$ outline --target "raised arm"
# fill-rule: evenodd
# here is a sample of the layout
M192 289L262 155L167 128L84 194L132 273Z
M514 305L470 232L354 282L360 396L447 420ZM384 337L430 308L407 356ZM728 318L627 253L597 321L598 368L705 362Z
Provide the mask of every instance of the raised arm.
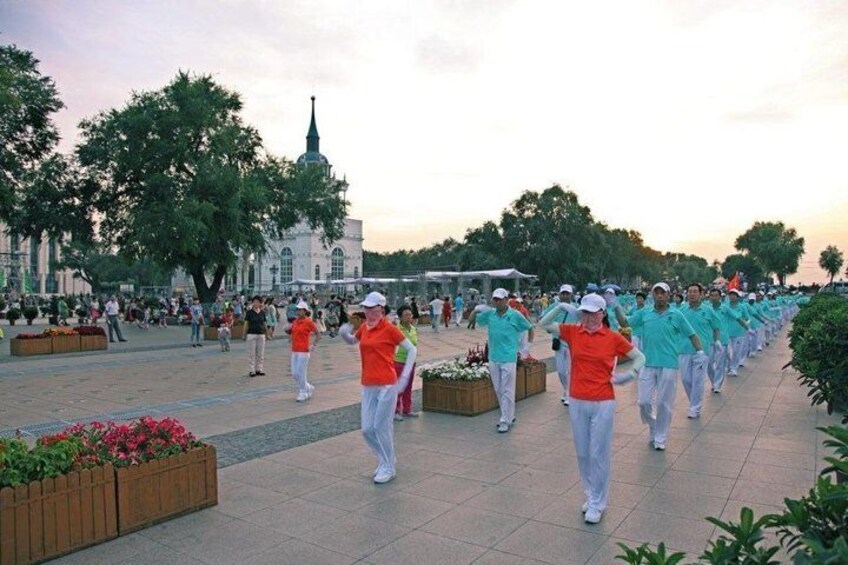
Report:
M339 332L340 337L349 345L354 345L358 344L358 340L353 333L353 326L349 323L345 323L340 327Z
M625 355L632 361L632 365L628 371L620 373L615 373L612 378L613 384L623 384L633 379L638 373L641 368L645 365L646 359L643 353L638 349L634 347Z

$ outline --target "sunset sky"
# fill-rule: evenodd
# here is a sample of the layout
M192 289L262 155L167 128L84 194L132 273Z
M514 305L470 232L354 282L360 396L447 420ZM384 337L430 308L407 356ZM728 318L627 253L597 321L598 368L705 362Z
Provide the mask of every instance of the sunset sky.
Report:
M365 221L365 249L381 251L424 246L494 219L525 189L541 190L556 182L575 191L598 219L612 226L640 230L648 244L658 249L696 253L712 260L733 252L733 239L758 220L783 220L807 239L807 253L793 282L824 281L816 259L826 245L835 244L848 254L848 2L730 1L579 2L493 1L181 1L120 2L1 0L0 40L35 52L42 73L54 78L67 108L55 117L63 135L62 150L72 149L80 119L125 104L132 90L161 89L180 69L209 75L243 96L245 120L259 129L269 150L293 159L303 152L309 117L309 96L315 93L322 152L350 183L351 216Z

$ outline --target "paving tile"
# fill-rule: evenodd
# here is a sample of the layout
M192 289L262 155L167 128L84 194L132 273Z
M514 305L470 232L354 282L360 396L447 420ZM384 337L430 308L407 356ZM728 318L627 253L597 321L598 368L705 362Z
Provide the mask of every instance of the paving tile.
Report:
M724 522L732 521L739 524L742 507L750 507L754 514L755 519L759 518L767 514L780 514L785 510L785 506L776 506L765 504L756 503L737 500L728 500L726 505L719 518Z
M735 486L729 497L732 500L764 504L776 506L784 506L784 498L792 498L796 499L807 494L812 485L796 485L794 486L782 485L777 486L769 482L742 480L737 481Z
M671 467L672 470L690 472L734 479L738 477L744 463L738 460L720 458L709 452L704 452L697 455L692 454L688 455L682 455L675 460Z
M475 459L465 459L453 466L441 471L441 474L471 479L488 483L498 483L510 476L523 469L524 466L511 463L487 461Z
M638 511L633 511L615 531L612 536L629 540L637 546L647 542L654 546L663 541L668 547L678 548L684 551L700 554L713 530L713 526L705 520L697 520L668 515Z
M811 487L815 482L817 475L813 470L791 468L791 467L771 465L749 461L745 465L740 474L740 479L770 483L777 485L784 485L795 486L795 485Z
M348 511L352 511L385 499L398 490L397 484L391 483L383 485L377 485L369 478L358 477L354 479L344 479L303 495L302 498Z
M289 496L270 490L225 479L219 483L219 496L216 510L224 514L235 517L241 517L276 504L290 498Z
M607 535L611 534L630 513L631 509L609 505L603 514L602 521L598 524L589 524L585 522L581 508L585 499L580 492L572 490L555 500L543 510L534 516L533 520L570 528L589 531L593 533Z
M331 506L300 498L296 498L269 507L251 514L244 516L244 520L288 535L295 536L302 535L317 527L347 515L347 511Z
M437 474L405 489L408 493L456 504L464 502L487 489L488 483L464 478Z
M494 550L489 550L482 556L475 561L474 560L474 565L539 565L544 563L544 562L526 558L516 555Z
M402 467L408 469L423 469L432 472L439 473L456 465L464 461L464 457L442 453L426 449L421 449L404 456L398 456L398 467Z
M487 488L484 492L468 500L464 505L469 507L478 508L525 518L531 518L552 502L552 498L549 494L498 485Z
M539 522L528 522L496 546L495 549L548 563L585 563L597 550L604 542L605 536L584 531L567 528Z
M734 484L734 480L725 477L711 476L707 477L701 474L682 471L670 470L657 482L656 490L661 490L681 493L694 494L701 494L709 496L727 498L733 489Z
M642 544L621 538L610 537L606 539L599 549L595 553L587 563L591 565L608 565L614 563L620 563L621 561L616 559L617 556L624 555L624 550L617 544L622 543L627 546L634 549ZM671 548L666 544L667 554L679 552L683 550L680 550ZM689 558L691 559L696 554L690 553ZM683 563L692 562L689 560L684 560ZM652 543L652 550L656 548Z
M768 465L810 470L815 470L816 464L816 457L812 454L795 453L765 449L755 447L751 451L746 462L753 463L760 463Z
M486 550L481 547L420 531L414 531L393 542L367 557L368 561L377 565L441 565L448 563L459 565L470 564L483 554Z
M515 473L500 483L502 486L511 487L542 493L555 494L562 494L576 484L579 480L579 476L573 473L569 474L553 472L530 468L526 468Z
M709 516L719 516L725 506L727 499L723 497L714 497L690 493L667 491L659 488L650 491L635 509L642 512L666 514L688 518L705 518ZM703 480L710 480L709 477Z
M355 514L350 514L344 517L315 528L304 534L296 537L329 550L360 559L364 558L408 533L410 529L376 520L372 518Z
M290 539L243 562L246 565L301 565L305 564L314 565L348 565L357 561L355 558L325 549L298 539Z
M631 509L636 507L641 500L651 489L649 487L620 482L615 480L610 480L610 491L608 497L608 504ZM578 498L584 496L583 493L582 485L578 484L565 494L568 496L573 492L577 493Z
M434 519L455 508L453 504L403 492L396 492L388 495L385 499L366 506L356 511L357 513L390 523L412 528L418 528Z
M666 472L664 468L643 466L630 466L618 465L611 469L611 479L620 482L634 484L651 487L655 485Z
M127 560L137 556L169 549L161 544L146 537L139 533L135 533L59 558L50 563L65 565L77 564L84 565L105 565Z
M457 507L422 526L422 530L437 535L485 547L492 547L513 532L527 521L526 519L480 509L467 507Z

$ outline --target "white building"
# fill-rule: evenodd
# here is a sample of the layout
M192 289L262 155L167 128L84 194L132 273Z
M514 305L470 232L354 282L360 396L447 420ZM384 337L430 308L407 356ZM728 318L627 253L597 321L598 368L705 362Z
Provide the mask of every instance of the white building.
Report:
M81 279L73 277L73 273L70 269L58 270L54 266L61 257L61 242L43 237L38 240L34 238L23 239L16 235L8 234L6 226L0 222L0 293L13 291L19 293L52 295L82 294L91 293L90 285Z

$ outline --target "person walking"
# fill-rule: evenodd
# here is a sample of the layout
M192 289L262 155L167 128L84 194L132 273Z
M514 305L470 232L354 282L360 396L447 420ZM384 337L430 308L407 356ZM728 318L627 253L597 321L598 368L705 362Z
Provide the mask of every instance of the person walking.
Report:
M462 320L463 315L464 311L464 300L461 294L457 294L454 300L453 310L455 317L455 323L456 327L459 327Z
M571 371L571 358L568 343L558 338L560 324L579 324L580 316L577 310L573 305L573 286L564 283L559 290L559 302L555 302L549 305L547 309L542 312L541 320L544 320L547 315L552 312L557 313L551 320L557 325L552 342L552 349L554 353L555 368L562 387L562 392L560 400L563 406L569 406L569 382Z
M701 344L711 344L711 350L721 350L721 322L713 308L702 304L703 292L703 286L699 283L692 283L687 288L687 303L680 307L679 311L687 320L698 335ZM693 345L687 341L683 345L679 358L679 368L683 386L689 400L689 405L687 417L691 419L699 418L702 408L704 391L710 357L697 356Z
M65 296L61 296L58 301L58 325L64 326L68 326L67 319L69 316L69 307Z
M539 321L542 327L554 333L568 346L564 348L570 350L572 367L569 394L571 401L569 412L572 433L585 500L582 508L585 522L595 524L600 522L608 502L615 407L613 384L622 384L634 379L645 362L645 356L622 336L605 325L603 321L607 304L604 298L596 294L587 294L582 299L578 309L581 315L579 324L557 323L560 313L552 310ZM620 356L625 356L633 362L626 372L613 373ZM558 310L571 314L568 303L562 303Z
M497 288L492 294L492 308L480 305L470 316L482 326L487 328L489 351L489 371L500 409L500 416L497 426L498 433L507 433L515 420L515 393L516 363L521 333L531 330L532 325L521 313L509 307L507 300L509 295L505 289Z
M442 301L437 295L429 302L431 317L431 325L434 331L434 332L438 333L439 324L444 305L444 301Z
M247 325L245 337L247 344L247 348L249 367L249 377L264 376L264 356L266 332L266 317L261 296L255 295L252 299L251 308L245 313L244 317Z
M410 307L413 318L414 324L417 326L420 315L419 309L416 296L412 296L410 300Z
M109 337L109 341L113 343L115 342L114 336L116 336L120 342L126 342L127 340L123 337L120 325L119 316L120 308L116 296L112 295L106 304L105 309L105 313L107 317L107 322Z
M727 373L730 369L734 353L731 341L731 335L742 336L747 330L747 323L742 319L742 315L739 310L734 310L722 301L722 292L716 288L712 288L709 292L710 307L712 307L720 322L720 343L714 345L711 351L707 375L710 380L713 393L717 394L721 393Z
M202 347L202 327L204 324L204 317L202 305L195 299L189 299L190 306L189 310L191 315L191 331L190 342L193 347Z
M274 337L277 320L277 310L272 297L267 297L264 308L266 315L266 336L267 340L272 340Z
M393 417L399 391L405 390L411 376L417 353L416 347L404 336L402 332L385 318L384 311L387 299L379 292L370 292L361 304L364 309L364 317L351 315L352 322L344 324L340 329L340 335L347 344L359 345L361 360L361 377L362 387L361 406L362 434L367 444L376 456L378 461L373 480L377 485L386 483L396 478L396 461L393 438ZM398 345L407 351L407 357L399 378L395 369L394 358Z
M442 320L447 330L450 326L450 323L452 319L452 309L450 297L446 295L444 298L442 308Z
M296 402L304 402L312 397L315 387L308 382L307 378L308 364L311 352L314 351L320 338L320 334L317 327L311 319L309 305L304 301L297 302L297 318L290 326L291 340L291 370L298 387L298 392L296 398ZM315 340L310 341L313 335Z
M653 308L643 308L626 317L620 307L614 309L621 327L642 328L642 350L647 358L638 380L638 402L642 421L649 427L649 446L658 451L665 451L673 412L679 366L678 349L682 337L689 338L695 350L695 355L699 361L706 359L699 337L686 319L679 311L670 309L669 304L671 292L670 287L663 281L652 286Z
M415 373L415 366L413 365L408 382L407 386L399 393L395 413L395 421L402 421L404 417L411 418L417 418L418 414L412 410L412 390ZM418 346L418 335L410 305L403 305L397 309L398 323L398 328L407 340L417 348ZM403 371L408 354L406 349L402 348L398 348L394 358L394 362L395 370L399 379Z
M226 352L230 351L230 344L233 321L234 321L233 310L231 307L226 307L220 319L220 324L217 330L220 346L221 344L221 351Z

